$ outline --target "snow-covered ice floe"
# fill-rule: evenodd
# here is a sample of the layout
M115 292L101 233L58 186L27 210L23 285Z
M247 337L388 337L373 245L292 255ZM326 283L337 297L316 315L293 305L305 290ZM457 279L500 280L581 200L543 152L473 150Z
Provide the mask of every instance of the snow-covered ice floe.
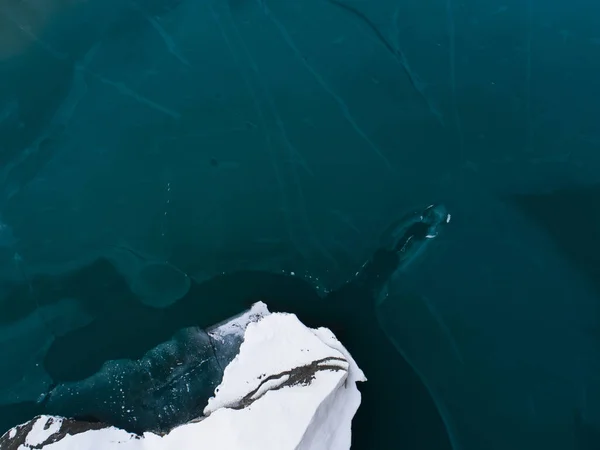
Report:
M329 329L310 329L303 325L294 314L270 313L264 304L258 303L246 314L213 328L211 334L224 340L233 335L243 335L243 340L238 353L225 369L223 379L204 410L204 415L161 435L148 432L138 435L101 423L88 422L53 416L39 416L10 430L0 438L0 450L44 449L49 450L100 450L109 449L136 450L189 449L208 448L212 450L328 450L349 449L351 440L351 421L360 404L361 396L355 383L367 380L351 356Z

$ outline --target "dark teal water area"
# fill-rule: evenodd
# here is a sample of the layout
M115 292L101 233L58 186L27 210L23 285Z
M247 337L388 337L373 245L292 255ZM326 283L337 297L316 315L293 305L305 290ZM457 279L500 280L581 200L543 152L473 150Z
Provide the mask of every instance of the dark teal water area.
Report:
M309 325L330 327L350 349L369 379L353 429L355 449L575 450L600 448L600 123L600 7L588 0L459 1L243 0L51 0L43 3L7 1L0 6L0 433L40 412L61 409L45 394L64 383L81 383L113 359L137 359L187 326L211 326L262 299L274 310L294 311ZM446 204L453 221L387 288L387 295L373 300L360 291L337 290L376 252L405 213L437 201ZM107 393L87 389L83 400L66 405L84 413Z

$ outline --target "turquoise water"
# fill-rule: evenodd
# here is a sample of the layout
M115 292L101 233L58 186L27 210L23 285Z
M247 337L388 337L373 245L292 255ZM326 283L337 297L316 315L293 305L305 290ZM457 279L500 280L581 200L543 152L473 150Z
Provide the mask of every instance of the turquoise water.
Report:
M330 326L346 343L369 377L355 425L357 448L459 449L597 448L600 404L598 309L600 141L599 114L600 13L588 0L423 2L308 0L301 2L156 0L131 2L90 0L86 2L6 3L0 7L0 421L2 429L28 418L46 404L43 394L57 382L82 380L113 358L138 358L185 326L208 326L264 299L272 308L297 312L308 324ZM322 300L351 278L389 235L388 228L417 207L442 201L453 215L452 225L388 286L388 298L376 304L351 295L333 305Z

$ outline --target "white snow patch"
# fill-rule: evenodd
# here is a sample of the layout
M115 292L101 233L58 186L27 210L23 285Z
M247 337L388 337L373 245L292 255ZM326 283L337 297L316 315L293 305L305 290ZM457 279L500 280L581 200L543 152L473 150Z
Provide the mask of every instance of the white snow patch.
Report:
M312 330L304 326L295 315L280 313L270 314L264 304L260 303L247 313L237 318L238 325L246 320L252 312L260 312L259 320L248 324L239 353L225 369L223 380L205 410L206 416L172 430L163 437L149 432L137 439L131 434L113 427L100 430L91 430L73 435L68 434L61 440L45 446L43 450L157 450L209 448L213 450L346 450L350 449L351 420L359 406L361 397L355 382L367 380L347 351L329 329ZM25 444L30 445L42 442L57 430L54 424L47 430L42 430L49 416L42 416L35 424ZM293 374L310 374L296 383ZM239 327L232 324L228 332L239 333ZM15 437L12 429L9 435Z
M204 411L207 415L218 409L229 406L236 403L248 393L258 387L263 377L268 375L277 374L324 358L331 357L344 358L342 353L325 344L309 329L302 324L294 314L272 314L265 317L259 322L249 324L238 356L225 368L223 380L216 396L210 399Z
M25 441L26 445L34 447L41 444L48 440L52 435L60 431L63 419L61 418L54 418L46 416L40 416L34 424ZM50 421L51 423L47 426Z

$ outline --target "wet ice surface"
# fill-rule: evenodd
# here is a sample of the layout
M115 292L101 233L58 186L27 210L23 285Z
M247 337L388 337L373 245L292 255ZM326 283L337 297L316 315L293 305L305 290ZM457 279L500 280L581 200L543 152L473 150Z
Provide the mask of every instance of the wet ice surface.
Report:
M247 325L269 312L261 303L237 318L233 318L207 332L199 328L189 328L179 331L170 340L155 347L138 360L125 360L107 361L97 373L86 379L77 382L63 383L50 389L44 402L45 411L68 417L92 418L134 432L141 433L145 431L164 432L201 416L209 398L221 381L224 370L237 354Z
M217 363L207 335L198 330L187 330L182 332L170 342L166 343L151 351L140 361L111 361L106 363L98 374L80 382L62 384L51 391L46 404L47 410L69 417L90 417L131 431L140 432L147 430L162 431L190 420L200 415L206 401L220 381L222 370Z
M66 6L50 3L42 13L18 4L0 8L0 276L3 299L2 334L20 337L14 349L2 345L2 359L16 362L2 392L9 392L17 374L36 373L37 352L54 339L32 312L37 308L28 283L37 273L61 274L102 256L112 259L142 303L156 309L177 303L191 278L205 280L221 273L250 268L300 276L327 292L355 273L377 245L381 231L417 205L443 200L453 213L453 235L436 243L409 275L412 290L428 299L437 314L411 304L449 353L419 369L434 390L449 392L446 402L461 405L465 424L455 424L461 448L527 448L522 434L557 423L571 423L573 409L584 408L586 421L596 421L600 383L592 374L598 369L597 294L590 287L596 272L571 266L577 252L566 254L556 242L571 241L567 232L557 236L547 215L541 220L507 199L514 194L542 194L559 188L599 182L597 85L597 16L577 17L577 1L555 5L498 3L419 5L378 2L354 4L382 32L383 41L363 19L331 2L312 0L301 3L247 2L81 2ZM479 381L475 398L460 383L448 385L457 350L461 353L463 378ZM573 214L591 225L596 195ZM85 323L86 313L70 306L63 309L77 328ZM401 349L419 367L426 349ZM464 431L471 419L480 424L481 437ZM133 249L140 257L116 250L116 245ZM31 359L14 360L12 352L31 355ZM415 336L404 335L404 342L419 343ZM15 298L13 284L24 286Z

